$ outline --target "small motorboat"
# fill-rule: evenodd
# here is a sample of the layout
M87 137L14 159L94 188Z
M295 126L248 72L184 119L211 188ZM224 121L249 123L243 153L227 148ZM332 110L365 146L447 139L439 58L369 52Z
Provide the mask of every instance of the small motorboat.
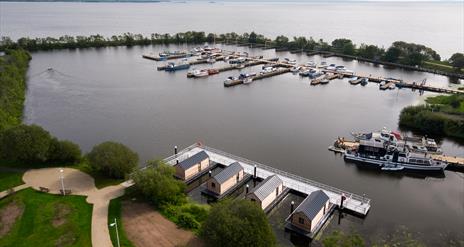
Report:
M200 70L198 70L194 71L194 77L197 78L201 77L205 77L209 75L208 70L204 69Z
M328 70L336 70L336 64L331 64L325 68Z
M217 60L211 57L207 59L206 62L210 64L217 62L215 61Z
M324 77L321 81L320 79L320 84L328 84L329 83L329 79L325 78Z
M323 61L316 67L321 68L325 68L323 69L327 68L328 65L327 64L325 61Z
M308 66L314 68L316 67L316 63L314 61L310 61L305 64Z
M301 68L300 66L295 66L291 68L290 71L295 74L299 72Z
M368 83L368 78L362 78L360 83L362 86L366 86Z
M248 77L244 79L243 82L244 84L248 84L252 83L253 79L252 77Z

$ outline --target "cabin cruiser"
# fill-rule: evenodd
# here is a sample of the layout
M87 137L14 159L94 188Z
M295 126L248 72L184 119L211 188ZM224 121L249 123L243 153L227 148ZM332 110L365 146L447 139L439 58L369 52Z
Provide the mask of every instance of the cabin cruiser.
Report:
M344 154L344 159L347 160L359 162L364 164L377 166L380 167L393 167L391 166L404 167L400 169L403 169L417 171L439 171L443 172L447 165L447 163L443 161L433 159L430 155L419 153L411 152L404 146L400 146L394 145L388 141L373 138L369 140L360 140L358 149L346 150Z
M336 64L331 64L325 68L328 70L336 70Z
M321 71L313 69L312 68L309 72L308 76L311 80L312 79L322 76L324 74Z
M284 62L291 65L296 65L296 63L297 63L295 59L291 60L288 58L283 59L286 60Z
M328 65L327 64L325 61L323 61L316 67L321 68L325 68L323 69L327 68Z
M376 165L380 167L386 167L390 170L398 170L403 169L421 171L442 171L447 167L447 163L443 161L433 159L430 154L433 152L428 152L426 147L421 147L417 138L405 137L401 136L398 132L390 131L384 128L381 132L361 133L351 133L359 143L358 148L345 150L344 157L347 160L355 161L370 165ZM441 151L438 147L433 139L421 138L422 141L430 144L430 150Z
M295 66L291 68L290 71L295 74L299 72L301 70L301 66Z
M201 77L205 77L209 75L208 70L204 69L200 70L195 70L194 73L194 77L197 78Z
M310 67L315 68L317 64L313 61L310 61L305 64Z
M171 72L174 71L188 69L190 68L190 64L185 60L184 59L181 63L177 64L176 64L172 62L168 63L168 64L165 69L165 71Z

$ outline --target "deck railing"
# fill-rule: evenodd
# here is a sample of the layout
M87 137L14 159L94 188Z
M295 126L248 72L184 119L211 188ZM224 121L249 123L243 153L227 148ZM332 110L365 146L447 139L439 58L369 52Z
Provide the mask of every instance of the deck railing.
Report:
M213 148L206 146L198 144L193 144L183 150L183 153L187 152L195 148L200 148L210 152L215 153L236 161L250 165L255 166L259 169L265 170L278 175L286 177L299 182L323 189L324 190L335 193L341 195L346 195L347 199L351 198L352 199L357 200L365 204L370 204L370 199L364 196L362 196L346 191L324 184L290 173L253 161ZM177 158L181 158L182 153L170 156L164 160L169 162Z

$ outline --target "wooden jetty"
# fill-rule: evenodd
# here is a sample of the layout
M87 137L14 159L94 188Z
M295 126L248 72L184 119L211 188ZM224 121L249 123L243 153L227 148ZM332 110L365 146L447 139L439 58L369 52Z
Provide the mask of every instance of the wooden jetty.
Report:
M319 190L323 190L329 197L330 203L336 205L340 205L343 196L347 198L343 202L342 208L362 217L367 215L371 206L371 200L364 196L362 196L327 185L293 174L256 162L243 158L209 147L197 143L182 150L177 154L164 159L164 161L171 165L175 165L179 160L179 162L199 152L204 151L207 153L211 161L227 166L235 162L239 162L244 167L244 171L247 173L262 179L266 178L273 175L278 175L283 182L283 186L298 192L308 195L313 192Z
M252 81L263 79L282 74L289 72L290 72L290 69L288 68L282 68L271 72L263 73L259 74L255 76L251 77ZM226 87L230 87L242 84L244 83L244 79L236 79L238 80L233 80L226 82L224 82L224 86Z
M143 54L142 57L146 59L158 61L161 61L175 59L184 58L192 56L192 54L188 53L183 53L181 54L171 55L160 57L162 56L157 56L153 54Z
M445 161L449 164L452 165L456 165L454 166L459 167L464 168L464 157L451 156L441 155L431 155L432 158L438 160Z

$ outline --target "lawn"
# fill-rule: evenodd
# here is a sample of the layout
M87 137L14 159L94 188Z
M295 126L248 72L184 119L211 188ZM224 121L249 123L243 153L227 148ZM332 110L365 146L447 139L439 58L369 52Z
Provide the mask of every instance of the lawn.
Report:
M13 222L10 229L0 237L0 247L13 246L72 246L91 246L91 227L92 205L86 203L85 197L79 196L64 196L47 194L35 191L32 189L26 189L8 197L0 200L0 216L9 216L2 211L15 204L22 213L18 215L16 222ZM3 218L0 227L0 234L3 223Z
M122 213L121 202L122 198L116 198L112 200L111 200L109 205L108 216L108 222L109 224L113 223L116 218L117 221L118 229L120 244L121 247L134 247L134 246L129 239L127 239L123 226L121 218L121 211ZM109 230L113 246L117 246L117 239L116 234L115 227L113 227L109 226Z
M23 174L22 172L15 172L5 171L1 171L0 174L0 191L4 191L10 188L16 187L17 186L23 184L22 178Z

